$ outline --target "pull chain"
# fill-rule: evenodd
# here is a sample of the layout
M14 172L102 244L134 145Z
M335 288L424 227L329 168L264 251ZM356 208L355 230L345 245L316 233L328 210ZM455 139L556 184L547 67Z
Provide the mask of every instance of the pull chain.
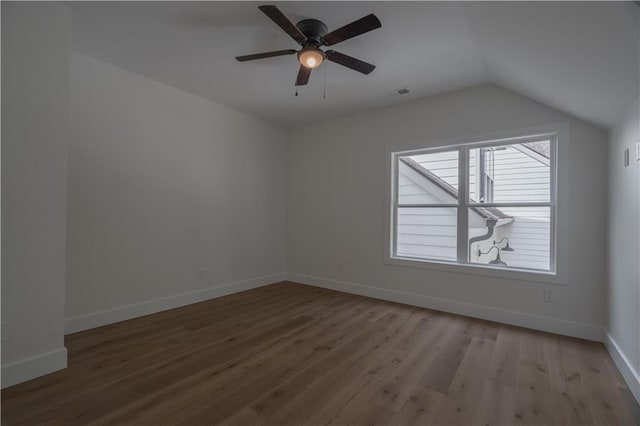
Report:
M324 82L323 95L323 99L326 99L326 79L327 81L326 74L327 74L326 67L325 67L323 71Z

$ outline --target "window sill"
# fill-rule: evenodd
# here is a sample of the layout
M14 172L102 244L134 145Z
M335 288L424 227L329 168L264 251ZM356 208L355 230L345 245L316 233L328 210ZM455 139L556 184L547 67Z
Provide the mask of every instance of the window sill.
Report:
M385 263L390 265L443 271L467 274L479 276L485 276L510 279L547 284L567 285L566 280L561 277L557 272L545 271L536 271L521 269L509 268L509 269L485 265L467 264L460 264L451 262L419 259L402 257L392 257L386 256Z

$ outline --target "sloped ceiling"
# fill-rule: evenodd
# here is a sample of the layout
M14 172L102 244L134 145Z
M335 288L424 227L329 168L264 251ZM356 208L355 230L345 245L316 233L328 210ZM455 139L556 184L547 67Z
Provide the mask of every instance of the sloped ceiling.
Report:
M638 97L640 60L639 8L631 2L610 2L577 3L567 2L524 3L505 2L501 3L472 3L465 6L471 31L486 65L489 78L494 83L604 127L609 127L622 117L627 107Z
M639 65L640 61L639 8L631 2L442 2L284 2L275 4L293 21L311 17L323 20L331 30L369 13L375 13L382 22L382 28L335 46L337 50L377 65L372 75L364 76L332 63L326 63L312 73L310 84L299 89L299 96L293 96L297 65L295 55L245 63L235 62L234 56L264 51L296 48L296 44L256 8L261 3L247 2L74 2L67 4L73 9L75 50L175 87L288 127L486 83L494 83L606 128L613 124L639 95ZM395 90L408 87L410 94L400 96Z

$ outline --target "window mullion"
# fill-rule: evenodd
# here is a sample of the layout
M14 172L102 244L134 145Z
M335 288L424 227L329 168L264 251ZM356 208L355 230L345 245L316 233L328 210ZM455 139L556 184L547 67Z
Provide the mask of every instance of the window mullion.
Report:
M551 138L550 145L550 178L551 182L550 193L550 199L551 203L550 208L550 233L551 231L550 240L550 269L557 272L557 260L556 256L557 244L557 178L557 138L555 136Z
M391 250L391 255L396 257L397 253L398 224L398 212L399 196L398 192L399 184L399 157L397 154L393 154L392 158L393 158L392 168L393 178L393 182L391 190L392 202L392 227Z
M458 155L459 160L458 165L458 200L457 223L457 259L458 263L468 263L468 251L467 247L468 235L468 210L467 206L468 202L468 169L469 153L467 147L460 147Z
M469 207L494 207L498 208L505 207L550 207L554 204L550 202L509 202L487 203L479 203L473 202L466 205Z
M459 204L397 204L397 207L402 208L453 208L457 208Z

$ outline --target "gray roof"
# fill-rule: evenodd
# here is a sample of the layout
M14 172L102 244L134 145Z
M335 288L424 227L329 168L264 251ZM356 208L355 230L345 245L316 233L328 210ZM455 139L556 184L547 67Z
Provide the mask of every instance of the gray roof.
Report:
M522 143L523 146L531 150L548 159L550 159L550 149L551 145L549 141L537 141L535 142Z

